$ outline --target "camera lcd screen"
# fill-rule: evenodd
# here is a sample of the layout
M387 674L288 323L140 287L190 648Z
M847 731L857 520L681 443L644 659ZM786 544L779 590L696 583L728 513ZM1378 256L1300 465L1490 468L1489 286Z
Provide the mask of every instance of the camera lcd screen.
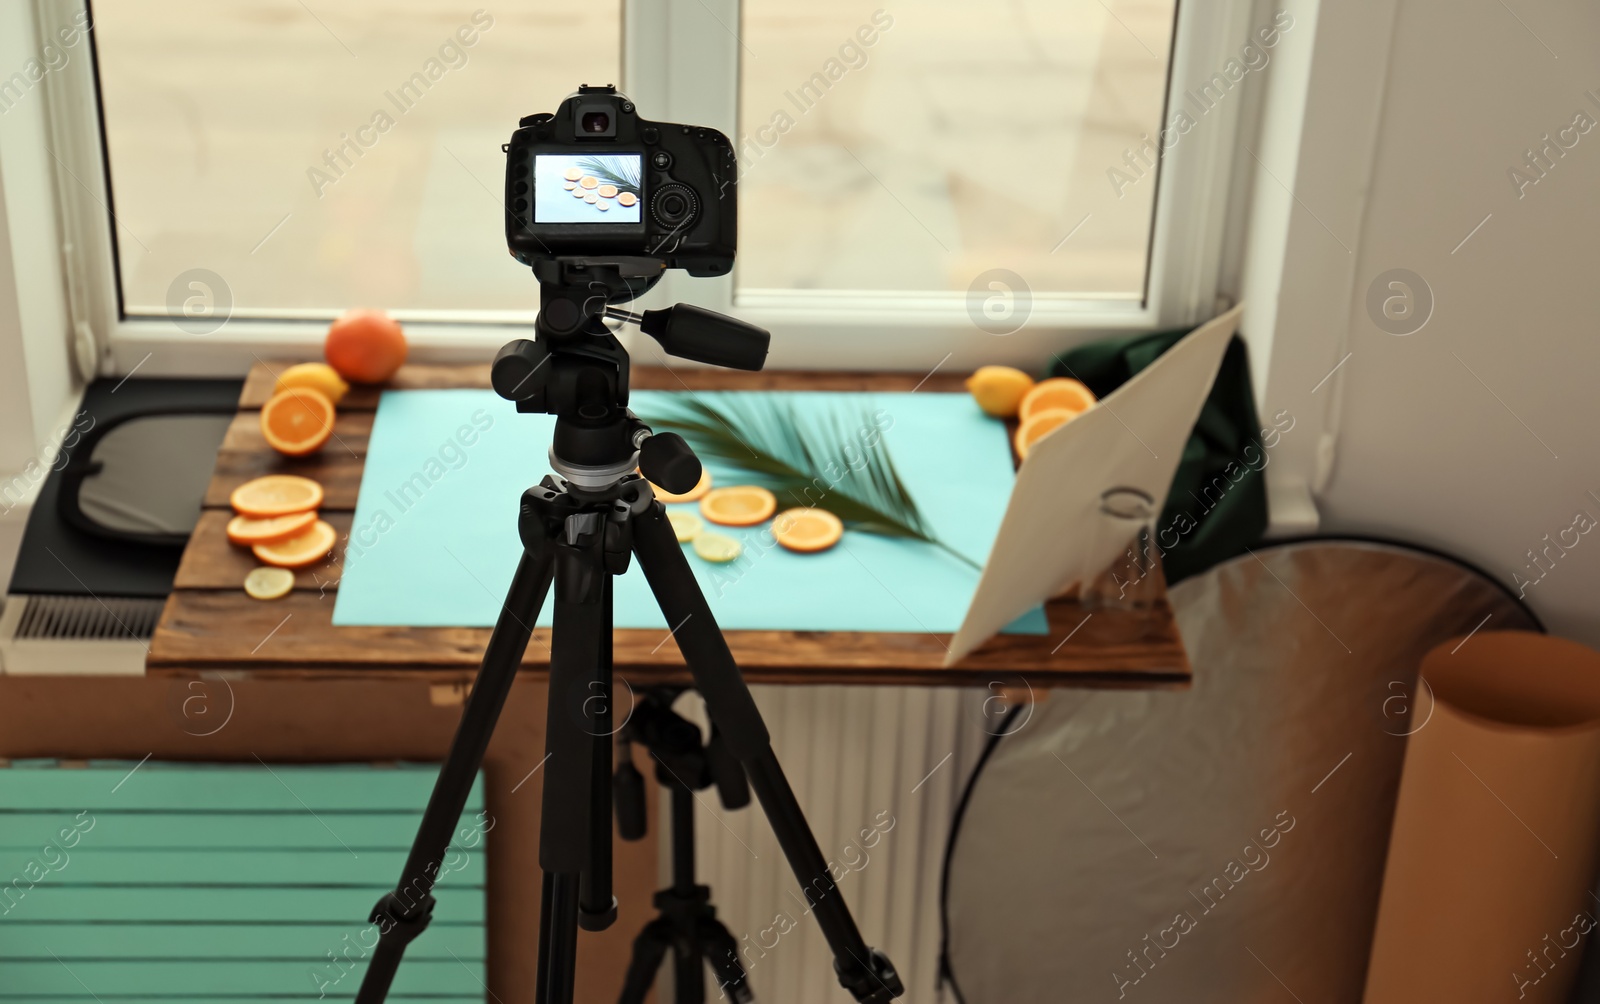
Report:
M642 154L537 154L534 159L534 223L539 224L638 224L641 220L642 178Z

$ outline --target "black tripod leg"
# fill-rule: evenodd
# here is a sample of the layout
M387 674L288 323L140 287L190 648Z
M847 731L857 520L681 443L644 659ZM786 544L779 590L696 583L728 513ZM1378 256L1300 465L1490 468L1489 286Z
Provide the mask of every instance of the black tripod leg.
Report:
M674 989L673 1004L704 1004L705 997L704 978L704 965L695 931L679 931L674 944Z
M667 950L671 946L674 936L673 925L665 918L657 918L646 925L633 942L633 952L618 1004L643 1004L652 987L658 970Z
M575 515L567 520L567 541L556 547L555 606L546 725L546 761L541 810L540 857L547 906L536 993L537 1004L570 1004L574 993L577 934L584 885L593 885L582 877L595 855L590 838L592 800L601 799L610 810L609 772L603 789L594 791L595 698L606 699L595 683L609 688L609 679L600 681L601 667L609 667L610 636L606 631L610 581L601 559L603 516L598 521ZM610 898L609 871L607 867L605 895Z
M549 547L523 553L490 639L455 736L428 803L397 888L377 902L369 920L379 926L379 940L357 996L357 1004L382 1004L408 944L427 927L434 903L431 891L515 676L552 579L552 555Z
M742 763L788 861L803 889L833 954L840 981L858 1001L879 1004L903 994L903 985L888 959L865 944L770 745L770 737L661 506L653 503L633 519L633 546L640 565L674 635L712 719L719 728L729 750Z
M612 726L614 693L612 655L612 578L608 575L602 578L601 621L597 639L599 643L592 693L585 701L591 746L591 769L590 792L605 794L591 798L589 818L589 851L581 885L579 924L586 931L604 931L617 919L618 907L613 893L612 866L612 749L614 738Z
M710 966L723 995L740 1004L750 1004L755 998L737 954L737 942L725 926L714 918L707 917L700 920L698 926L698 936L706 961Z

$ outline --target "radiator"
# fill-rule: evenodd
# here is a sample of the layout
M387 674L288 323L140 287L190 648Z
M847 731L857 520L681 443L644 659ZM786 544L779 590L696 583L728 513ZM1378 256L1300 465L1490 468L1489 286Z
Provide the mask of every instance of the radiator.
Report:
M0 610L0 675L142 675L149 642L163 609L164 599L107 596L7 595Z
M755 686L752 691L773 736L773 745L826 858L845 870L837 882L868 943L889 954L906 986L905 1000L925 1004L942 999L938 981L940 873L951 820L963 784L987 739L985 690L907 687ZM721 808L714 788L698 793L696 829L700 882L711 886L713 903L738 944L757 1000L765 1004L846 1004L853 999L838 985L828 948L758 803L732 813ZM679 712L704 724L703 704L691 693L680 701ZM707 1001L719 1000L713 977L707 974ZM663 999L671 1000L671 983L657 984Z

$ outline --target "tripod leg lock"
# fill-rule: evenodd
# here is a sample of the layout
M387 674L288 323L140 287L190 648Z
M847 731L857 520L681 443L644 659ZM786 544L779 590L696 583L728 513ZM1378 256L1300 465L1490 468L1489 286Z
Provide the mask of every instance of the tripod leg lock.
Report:
M893 965L884 953L871 948L866 970L853 965L848 973L836 960L835 969L841 983L860 1004L884 1004L904 994L904 986Z
M612 895L608 909L597 912L591 912L580 906L578 917L579 926L586 931L597 932L607 930L618 919L618 899Z
M391 892L384 895L374 907L369 917L369 922L378 926L380 935L402 949L422 933L429 925L436 900L428 894L411 907L409 913L402 908L403 904L397 893Z

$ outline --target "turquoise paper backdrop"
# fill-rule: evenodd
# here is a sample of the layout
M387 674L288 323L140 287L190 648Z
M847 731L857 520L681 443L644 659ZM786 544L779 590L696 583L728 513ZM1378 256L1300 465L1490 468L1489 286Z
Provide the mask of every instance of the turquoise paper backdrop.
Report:
M544 477L553 417L517 414L511 405L485 389L385 392L377 412L333 620L336 625L493 626L520 554L516 523L521 493ZM978 583L978 571L929 545L850 530L838 546L821 554L799 555L766 545L765 528L711 528L744 540L746 554L733 564L713 565L689 553L689 562L721 626L728 629L891 631L950 633L958 627ZM948 545L982 564L998 529L1014 479L1004 425L984 416L964 393L785 393L803 415L879 416L883 443L928 523ZM618 628L667 628L636 564L616 582L615 623ZM630 405L646 422L669 394L634 392ZM708 463L716 485L750 483L750 474ZM1045 634L1044 612L1035 609L1011 629ZM697 398L713 404L720 394L702 391ZM550 624L548 601L538 623ZM691 502L672 508L698 512Z

